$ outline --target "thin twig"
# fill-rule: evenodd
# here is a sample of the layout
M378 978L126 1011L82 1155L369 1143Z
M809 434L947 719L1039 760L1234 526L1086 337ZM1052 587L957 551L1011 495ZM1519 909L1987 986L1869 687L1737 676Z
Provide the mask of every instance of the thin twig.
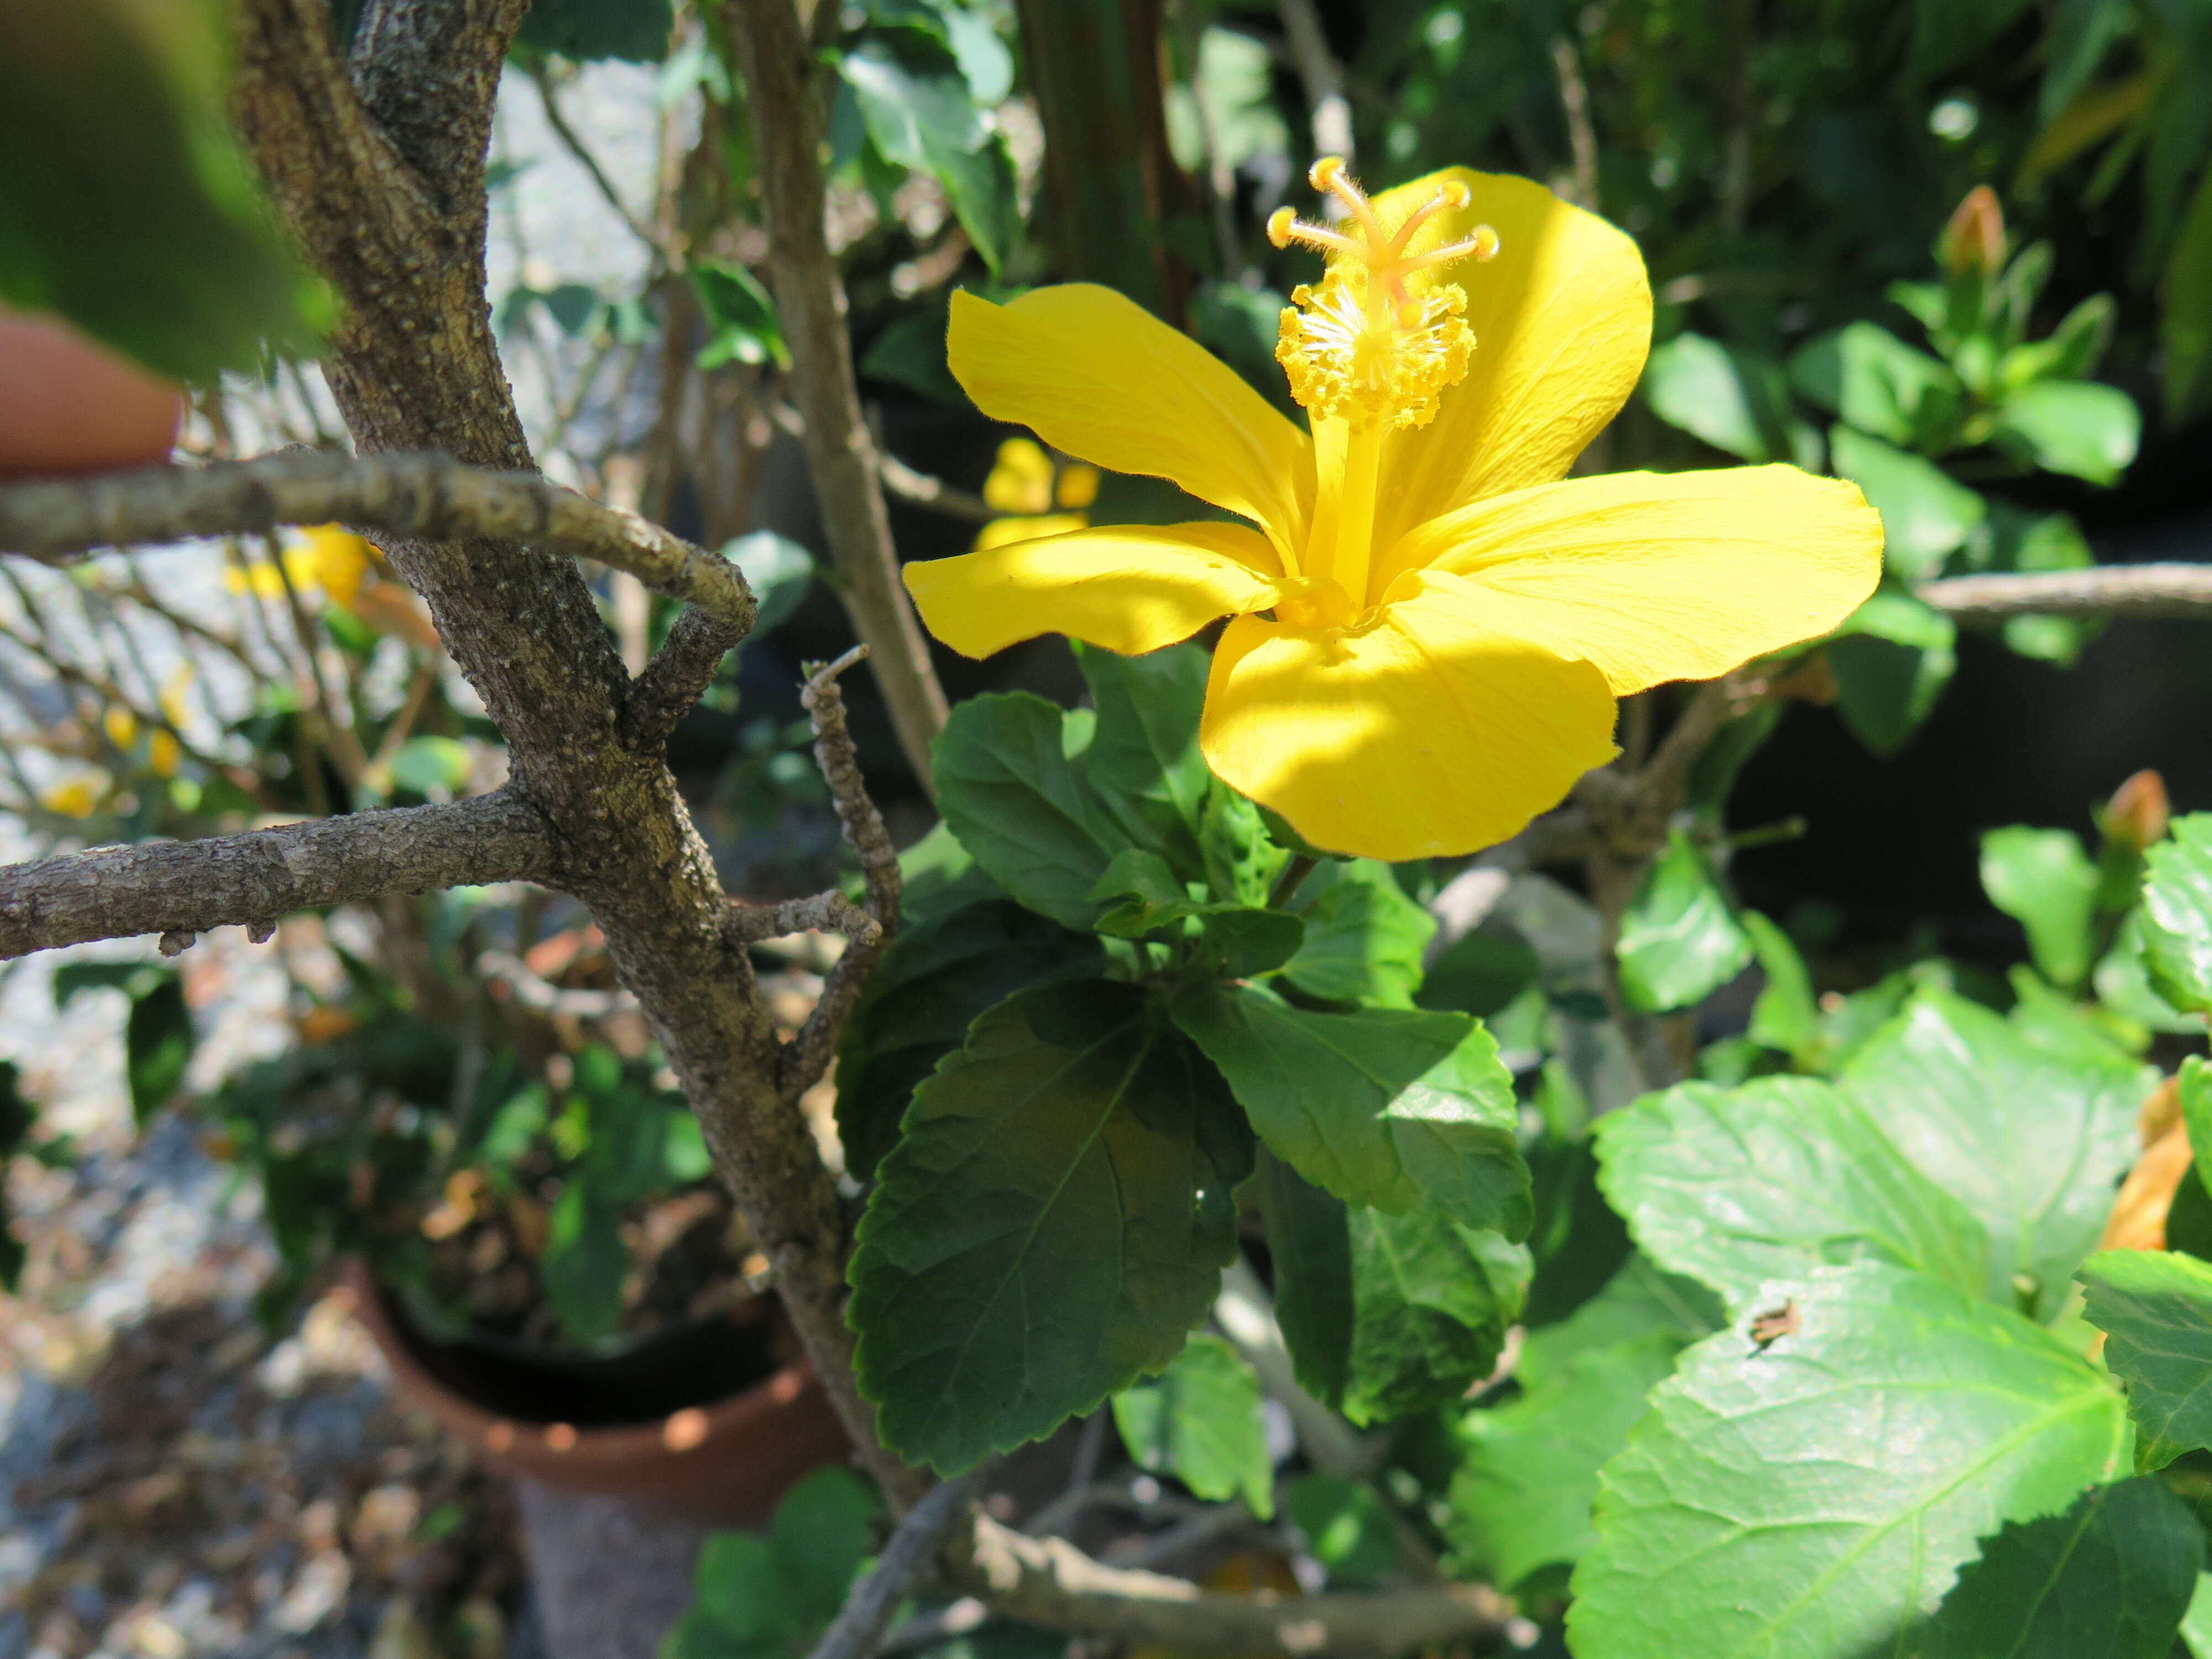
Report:
M1598 210L1598 154L1587 85L1575 47L1564 34L1554 36L1550 47L1570 140L1572 163L1572 190L1577 204L1594 212Z
M0 868L0 958L94 940L145 934L197 934L226 924L264 929L287 914L397 893L514 880L550 881L558 866L556 842L543 817L517 794L504 790L454 803L362 812L215 838L100 848Z
M1279 0L1278 9L1291 58L1306 95L1310 114L1310 131L1316 156L1338 155L1348 162L1354 159L1354 139L1350 106L1343 89L1343 70L1331 50L1314 0Z
M940 1544L981 1478L981 1470L933 1487L908 1513L878 1556L876 1566L851 1590L839 1613L813 1650L810 1659L866 1659L875 1652L910 1580Z
M1952 577L1920 584L1915 591L1922 600L1958 621L1970 624L1996 623L2017 616L2036 614L2074 617L2212 618L2212 563L2176 562L2094 566L2071 570Z
M878 471L886 489L907 501L954 518L981 524L1003 516L979 495L963 491L907 465L878 445Z
M843 934L857 946L872 945L881 939L883 930L874 918L835 889L769 906L736 908L731 918L731 933L738 939L749 944L805 932L831 932Z
M1030 1538L969 1508L970 1528L948 1548L948 1567L957 1582L999 1613L1051 1629L1092 1632L1134 1645L1158 1645L1175 1652L1267 1656L1300 1659L1325 1651L1385 1656L1446 1643L1500 1641L1505 1634L1506 1609L1495 1592L1484 1586L1447 1583L1373 1595L1330 1594L1299 1598L1209 1593L1186 1579L1104 1565L1060 1538Z
M0 549L55 562L99 548L231 534L267 533L280 526L335 522L423 540L506 539L627 570L655 591L696 605L742 631L750 628L757 606L744 577L733 565L636 516L599 503L533 474L474 468L436 453L396 453L360 458L310 451L193 467L161 467L75 479L0 484Z
M820 1079L869 973L898 924L902 886L896 848L866 789L848 725L837 676L870 654L864 642L830 664L812 667L801 699L814 726L816 762L830 789L846 840L860 863L866 895L866 913L880 928L875 939L864 943L857 937L825 977L822 994L799 1031L783 1052L781 1080L787 1093L795 1097Z
M595 1019L638 1007L636 999L625 990L572 988L556 986L530 969L524 961L512 952L495 948L480 952L476 960L477 969L488 979L505 986L520 1005L538 1013Z
M565 150L584 168L606 204L655 258L665 262L665 253L647 227L633 215L602 166L567 120L559 106L556 88L545 67L540 62L526 70L538 92L548 126Z

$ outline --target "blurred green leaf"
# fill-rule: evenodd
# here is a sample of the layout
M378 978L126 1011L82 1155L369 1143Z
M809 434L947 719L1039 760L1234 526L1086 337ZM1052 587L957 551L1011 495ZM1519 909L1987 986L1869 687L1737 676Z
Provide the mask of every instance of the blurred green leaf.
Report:
M1905 449L1938 453L1951 443L1964 403L1964 389L1956 373L1942 362L1911 347L1877 325L1860 321L1807 343L1790 360L1790 380L1803 397L1838 416L1846 427ZM1845 477L1858 477L1839 458L1838 469Z
M1888 755L1902 748L1933 710L1956 669L1956 628L1950 619L1911 594L1893 587L1877 591L1855 611L1825 648L1838 685L1838 712L1854 735L1877 755Z
M1753 1005L1747 1033L1757 1042L1798 1059L1810 1054L1819 1034L1819 1008L1814 995L1810 975L1795 944L1780 927L1760 912L1746 910L1740 917L1766 981Z
M2161 386L2167 423L2177 428L2212 403L2212 167L2208 167L2199 180L2166 265L2161 283L2160 349Z
M699 355L699 368L712 368L733 362L754 367L769 363L788 370L791 362L775 301L764 286L744 265L730 261L702 258L689 268L692 283L710 325L709 338Z
M471 770L471 758L467 746L456 738L423 734L406 740L394 757L390 769L393 786L432 799L447 799L465 787Z
M1651 867L1622 918L1618 955L1622 994L1631 1006L1651 1013L1693 1006L1735 977L1752 960L1754 947L1702 851L1682 830L1671 831L1667 847Z
M748 641L762 639L790 617L810 592L816 573L815 561L806 550L790 538L773 531L761 530L732 539L720 549L722 556L738 566L756 596L759 610Z
M884 38L870 38L839 59L843 79L852 88L870 139L885 161L933 175L943 183L963 226L994 272L1001 269L1020 230L1012 167L1000 137L983 120L958 61L949 49L902 29L897 45Z
M1831 456L1836 473L1857 483L1882 518L1886 537L1885 564L1891 573L1906 580L1923 580L1939 573L1944 558L1962 545L1987 514L1987 503L1979 494L1954 481L1930 461L1843 424L1830 429Z
M620 1327L623 1313L623 1285L630 1267L630 1253L622 1236L620 1208L599 1198L586 1182L571 1179L550 1212L547 1246L538 1267L546 1302L567 1337L587 1347L613 1334Z
M1985 1229L1990 1247L1985 1292L1996 1302L2055 1314L2072 1272L2095 1246L2110 1210L2113 1190L2140 1151L2135 1116L2152 1082L2148 1069L2129 1063L2069 1062L2031 1044L1997 1013L1953 994L1924 990L1852 1056L1842 1076L1847 1091L1898 1149L1935 1184L1965 1202Z
M2140 416L2132 398L2117 387L2081 380L2042 380L2015 392L1997 410L1993 440L2001 447L2044 470L2076 477L2103 486L2116 483L2136 457L2140 436Z
M1303 1475L1290 1484L1284 1497L1286 1516L1305 1539L1309 1553L1328 1570L1332 1583L1354 1586L1371 1583L1389 1574L1399 1563L1398 1534L1385 1502L1364 1482L1317 1471Z
M605 59L656 64L667 57L674 24L671 0L532 0L516 35L516 45L526 49L557 54L577 62Z
M1198 1332L1157 1378L1134 1385L1113 1397L1114 1419L1123 1443L1139 1467L1153 1473L1173 1474L1200 1498L1213 1502L1238 1498L1262 1521L1273 1516L1273 1462L1268 1449L1260 1381L1249 1364L1221 1337Z
M899 317L877 335L862 356L858 368L863 377L901 386L947 408L965 410L974 407L949 369L945 346L946 319L942 313L930 312Z
M949 1474L1045 1433L1170 1361L1211 1305L1235 1245L1232 1189L1251 1167L1249 1132L1212 1068L1134 987L1097 981L1049 985L1021 992L975 1021L966 1044L918 1089L900 1140L881 1160L852 1259L849 1317L859 1336L855 1366L888 1445Z
M1980 877L1991 903L2024 926L2034 963L2055 986L2073 988L2086 978L2091 967L2096 904L2101 880L2099 870L2071 831L2015 825L1985 832L1980 846Z
M264 349L305 356L333 319L330 298L283 240L225 115L230 54L227 9L216 0L172 0L155 7L119 0L82 0L63 8L18 5L0 9L0 149L18 161L0 173L0 300L21 309L53 312L168 379L212 382L222 371L254 368Z
M1479 1024L1460 1014L1383 1009L1333 1014L1297 1008L1257 986L1194 987L1172 1005L1176 1021L1222 1073L1255 1131L1278 1157L1345 1201L1400 1215L1426 1206L1468 1225L1525 1237L1530 1219L1528 1173L1516 1149L1517 1118L1510 1076L1498 1061L1496 1043Z
M1700 333L1685 332L1652 349L1640 387L1645 401L1662 419L1707 443L1754 464L1785 459L1817 466L1818 435L1796 415L1782 366L1769 356L1738 350Z
M1997 1526L2064 1510L2084 1488L2121 1474L2128 1436L2121 1407L2098 1370L2049 1334L1936 1281L1879 1262L1862 1261L1773 1283L1755 1334L1733 1328L1693 1346L1603 1474L1595 1516L1598 1541L1576 1571L1567 1631L1577 1659L1674 1659L1698 1651L1848 1659L1893 1644L1906 1622L1930 1613Z

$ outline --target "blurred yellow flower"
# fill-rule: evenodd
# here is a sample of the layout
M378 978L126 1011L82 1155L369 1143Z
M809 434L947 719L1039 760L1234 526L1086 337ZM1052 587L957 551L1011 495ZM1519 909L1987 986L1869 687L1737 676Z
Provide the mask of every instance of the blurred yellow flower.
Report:
M189 663L180 663L171 673L161 690L159 699L161 710L173 726L182 728L187 724L190 710L189 694L195 682L195 671Z
M1032 517L1011 517L994 520L985 525L976 536L973 550L980 552L1041 537L1062 534L1083 529L1089 524L1087 515L1079 513L1048 514Z
M155 729L149 738L149 764L156 775L166 779L176 776L181 758L181 747L174 734L165 729Z
M1000 444L993 470L985 481L982 492L985 501L997 512L1012 514L1032 514L1046 513L1053 504L1054 470L1049 458L1042 447L1030 439L1012 438Z
M102 716L102 728L110 743L116 750L127 752L132 748L137 733L138 723L135 713L125 705L112 704L106 708Z
M300 538L283 551L282 574L273 562L259 560L226 570L226 585L231 592L273 601L283 599L288 579L293 590L303 593L319 591L332 601L350 610L371 570L375 554L368 542L336 524L307 528L299 532Z
M1002 443L981 493L988 505L1009 516L990 520L977 535L972 550L980 552L1039 537L1060 534L1086 527L1090 520L1084 511L1096 501L1101 478L1097 468L1079 462L1057 470L1044 449L1032 440L1015 437Z
M1529 180L1451 168L1370 199L1328 158L1311 177L1346 210L1340 229L1273 219L1270 237L1325 251L1325 277L1292 295L1277 354L1311 418L1309 435L1223 363L1113 290L1080 283L1033 290L1004 307L956 293L947 345L951 370L985 414L1030 426L1049 446L1118 471L1159 476L1246 521L1090 528L1006 542L904 570L924 621L941 640L974 657L1052 631L1129 654L1164 647L1227 616L1206 693L1200 745L1214 772L1323 848L1394 860L1467 852L1507 838L1611 755L1616 698L1671 679L1703 679L1834 627L1873 589L1881 571L1881 523L1854 486L1783 466L1565 478L1569 467L1636 386L1650 343L1651 297L1640 253L1623 233Z
M107 781L105 777L80 775L49 787L40 796L40 804L48 812L80 820L92 817L106 791Z

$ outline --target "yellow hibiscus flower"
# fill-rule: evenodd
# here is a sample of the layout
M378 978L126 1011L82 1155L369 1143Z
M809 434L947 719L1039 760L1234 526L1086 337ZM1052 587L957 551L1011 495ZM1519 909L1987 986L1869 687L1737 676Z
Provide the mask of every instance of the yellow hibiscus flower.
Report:
M1207 684L1200 747L1215 773L1324 848L1392 860L1468 852L1510 836L1613 753L1614 699L1669 680L1712 678L1759 654L1830 631L1873 590L1881 571L1881 524L1855 486L1782 466L1565 478L1568 467L1635 387L1649 346L1652 304L1642 258L1627 235L1528 180L1453 167L1369 200L1329 158L1311 176L1346 210L1334 231L1276 215L1270 236L1325 251L1326 276L1293 295L1277 355L1311 419L1309 436L1204 349L1110 289L1083 283L1037 289L1002 307L957 293L947 343L951 370L985 413L1030 427L1054 447L1118 471L1156 475L1249 522L1094 527L906 567L924 623L951 647L977 658L1050 631L1127 654L1158 650L1228 616Z

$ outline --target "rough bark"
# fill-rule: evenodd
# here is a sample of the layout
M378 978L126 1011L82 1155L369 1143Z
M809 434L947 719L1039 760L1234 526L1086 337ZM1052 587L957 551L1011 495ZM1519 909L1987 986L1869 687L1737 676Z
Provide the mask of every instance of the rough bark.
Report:
M802 1116L778 1084L778 1042L742 946L726 925L728 902L656 744L629 741L627 674L579 574L567 560L508 541L394 539L386 550L395 568L426 599L444 640L507 741L514 789L541 812L561 842L566 886L588 906L700 1118L718 1169L773 1267L777 1288L860 1454L899 1503L913 1495L915 1477L876 1443L872 1411L856 1392L843 1314L842 1231L834 1190ZM524 0L377 0L347 73L337 61L325 0L240 0L238 119L282 210L339 292L346 319L331 338L325 370L357 445L365 454L437 448L477 465L520 471L532 463L490 331L483 273L483 155L492 94Z
M519 880L558 884L558 845L545 819L516 793L501 792L452 804L369 811L216 838L99 848L0 869L0 958L89 941L149 933L190 935L231 924L261 931L292 912L445 887Z
M804 422L803 439L823 525L843 586L842 598L871 661L907 758L927 788L931 778L930 742L945 723L947 709L919 623L903 590L878 474L874 441L863 416L845 321L846 302L842 276L826 240L824 188L819 153L823 118L813 78L816 64L791 0L733 0L727 9L730 33L745 79L763 210L774 251L769 270L783 331L793 361L793 395Z

